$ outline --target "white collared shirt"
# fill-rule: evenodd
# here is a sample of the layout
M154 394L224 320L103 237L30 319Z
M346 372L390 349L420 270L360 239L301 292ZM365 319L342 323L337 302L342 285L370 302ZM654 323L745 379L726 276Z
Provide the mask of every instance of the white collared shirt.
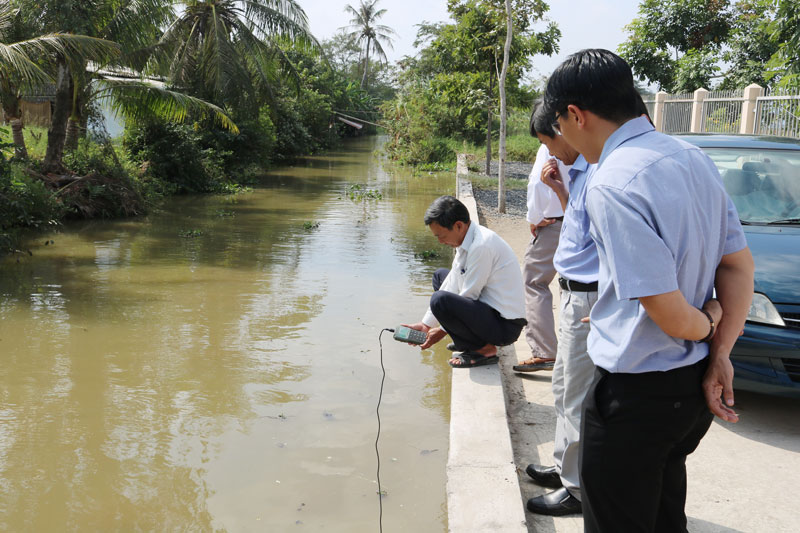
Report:
M466 298L483 302L495 309L506 319L525 318L524 285L519 263L511 247L495 232L472 221L461 245L457 248L450 272L439 289L461 295ZM431 327L437 326L438 322L429 308L421 322Z
M546 146L542 144L537 153L529 179L527 191L527 221L532 224L538 224L545 218L561 217L564 213L559 198L551 188L541 181L541 171L549 159L553 158ZM555 158L562 178L566 184L571 165L565 165L559 159Z

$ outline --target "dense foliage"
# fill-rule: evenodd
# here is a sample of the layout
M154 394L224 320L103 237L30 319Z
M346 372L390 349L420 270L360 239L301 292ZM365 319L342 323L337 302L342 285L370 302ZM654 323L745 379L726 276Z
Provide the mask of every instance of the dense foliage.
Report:
M422 48L417 58L408 58L401 64L400 85L397 97L382 107L391 137L386 150L395 159L412 165L454 160L453 144L476 144L488 139L490 144L495 126L493 115L497 105L498 65L502 60L502 48L506 32L504 3L494 0L449 0L448 8L455 23L421 24L416 41ZM529 110L536 92L520 83L535 54L551 54L556 51L560 32L553 22L545 25L541 32L533 30L535 23L541 20L548 9L547 3L536 0L520 0L513 2L515 30L510 53L510 66L507 79L507 94L511 107Z
M271 164L331 147L340 137L374 132L372 127L357 130L336 120L336 112L375 121L378 102L394 95L388 81L388 65L366 61L371 67L365 79L358 44L342 34L321 44L310 34L304 11L296 0L88 0L76 3L58 0L0 0L0 101L12 127L0 132L2 163L0 170L0 228L37 226L70 217L108 217L140 214L166 194L234 191L239 184L250 183ZM51 126L47 132L22 125L19 98L55 86ZM125 122L124 142L112 142L101 123L92 127L101 106L113 109Z
M687 92L702 87L718 86L723 89L742 88L752 83L767 86L797 87L800 70L800 5L796 0L683 0L643 0L639 8L639 15L627 26L628 38L620 47L619 52L631 65L637 77L669 92Z

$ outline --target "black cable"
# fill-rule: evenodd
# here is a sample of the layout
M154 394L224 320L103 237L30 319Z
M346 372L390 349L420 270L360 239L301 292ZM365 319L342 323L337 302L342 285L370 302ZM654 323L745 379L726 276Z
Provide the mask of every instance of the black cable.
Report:
M383 361L382 343L381 338L383 332L387 331L394 332L394 329L388 328L384 328L380 333L378 338L380 349L380 363L382 372L382 376L379 395L376 409L376 413L378 425L377 433L375 443L375 447L377 462L377 478L379 506L379 531L382 533L382 492L380 478L380 457L378 445L381 431L381 423L379 410L380 408L386 373Z

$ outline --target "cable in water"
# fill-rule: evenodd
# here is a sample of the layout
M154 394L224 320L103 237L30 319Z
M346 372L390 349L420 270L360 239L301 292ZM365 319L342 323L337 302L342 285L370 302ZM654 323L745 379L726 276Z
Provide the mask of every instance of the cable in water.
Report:
M377 477L379 508L379 531L382 533L382 491L380 477L380 455L378 446L381 430L381 423L379 410L380 408L386 373L383 361L383 357L381 337L384 331L394 332L394 329L388 328L384 328L380 333L378 338L380 349L380 364L382 372L382 376L380 386L380 390L376 410L376 414L378 426L375 444L375 449L377 461Z

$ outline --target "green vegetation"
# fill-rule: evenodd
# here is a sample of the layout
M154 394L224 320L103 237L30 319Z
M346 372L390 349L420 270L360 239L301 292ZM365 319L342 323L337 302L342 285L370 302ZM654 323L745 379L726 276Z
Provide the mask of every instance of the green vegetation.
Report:
M304 229L307 231L313 230L319 228L320 224L319 222L309 221L305 221L303 224Z
M346 187L346 196L352 200L356 201L373 200L379 200L383 198L382 193L376 189L370 189L358 184L354 184Z
M721 89L739 89L753 83L768 87L800 88L800 4L795 0L674 0L666 3L659 0L643 0L639 8L639 15L626 27L630 37L620 47L619 52L631 65L638 79L652 83L669 92L677 93L691 91L701 87L710 88L713 80L722 79L717 83ZM718 61L721 57L726 64L724 73Z
M423 260L430 260L439 258L441 254L437 251L432 249L426 249L414 255L419 258Z
M452 23L420 24L417 36L418 55L388 66L384 46L390 45L395 33L380 22L387 13L378 0L362 0L346 7L351 24L322 44L312 35L300 3L295 0L1 0L0 5L0 102L10 127L0 129L0 251L12 248L15 228L48 226L69 218L133 216L144 213L167 195L189 193L229 193L260 180L268 166L327 149L343 137L374 133L372 125L358 130L336 120L341 114L387 125L386 153L396 162L413 165L421 172L453 169L457 152L471 153L471 170L478 171L496 156L498 75L506 32L505 0L447 0ZM642 0L638 17L628 26L629 38L620 50L639 78L673 91L691 90L721 78L720 88L740 88L752 82L771 87L800 87L800 4L794 0ZM559 26L546 18L549 7L543 0L512 0L513 33L506 90L510 113L507 128L507 160L532 161L539 143L528 135L528 114L538 88L525 80L538 55L558 52ZM48 128L23 125L22 102L32 95L49 100L52 111ZM109 108L126 122L123 138L111 140L103 125L103 110ZM358 201L381 199L381 192L363 188L346 191L348 198ZM727 70L721 73L720 56Z
M204 231L197 229L190 229L188 230L183 230L179 232L179 236L183 238L196 238L204 235Z
M407 59L400 77L400 86L397 97L382 106L390 137L386 149L390 157L403 163L415 165L454 161L456 151L467 151L481 143L487 143L490 153L496 129L494 116L497 105L497 65L501 62L502 50L506 31L504 2L497 0L449 0L448 9L455 22L450 24L421 24L417 37L417 45L424 45L418 57ZM556 51L560 32L554 23L547 24L543 31L533 31L534 23L542 19L549 8L544 2L532 0L517 0L512 2L514 29L507 84L508 100L516 115L524 115L529 112L536 90L521 85L522 75L531 65L531 58L537 54L551 54ZM520 139L509 139L509 158L529 159L531 144L518 151L524 144L525 130L518 132ZM508 128L509 135L513 137L515 127L512 123Z
M497 185L497 179L494 177L490 177L483 175L470 173L468 176L474 188L496 189ZM506 177L506 190L522 190L527 188L529 182L527 178L523 179L513 178Z
M386 60L377 42L385 43L391 29L373 23L383 12L372 1L370 25L361 28L361 42L342 33L321 44L310 34L305 13L295 0L168 0L65 2L61 0L10 0L0 2L0 102L11 127L0 131L0 201L0 252L13 246L13 227L53 225L65 218L112 217L142 214L167 195L190 193L232 193L262 177L269 165L330 148L342 137L372 133L373 127L358 130L334 120L336 110L375 122L378 103L395 93L388 83L389 65L370 60L369 53ZM30 93L50 97L53 109L49 129L23 125L21 103ZM123 138L111 140L103 125L102 107L109 107L126 122Z

